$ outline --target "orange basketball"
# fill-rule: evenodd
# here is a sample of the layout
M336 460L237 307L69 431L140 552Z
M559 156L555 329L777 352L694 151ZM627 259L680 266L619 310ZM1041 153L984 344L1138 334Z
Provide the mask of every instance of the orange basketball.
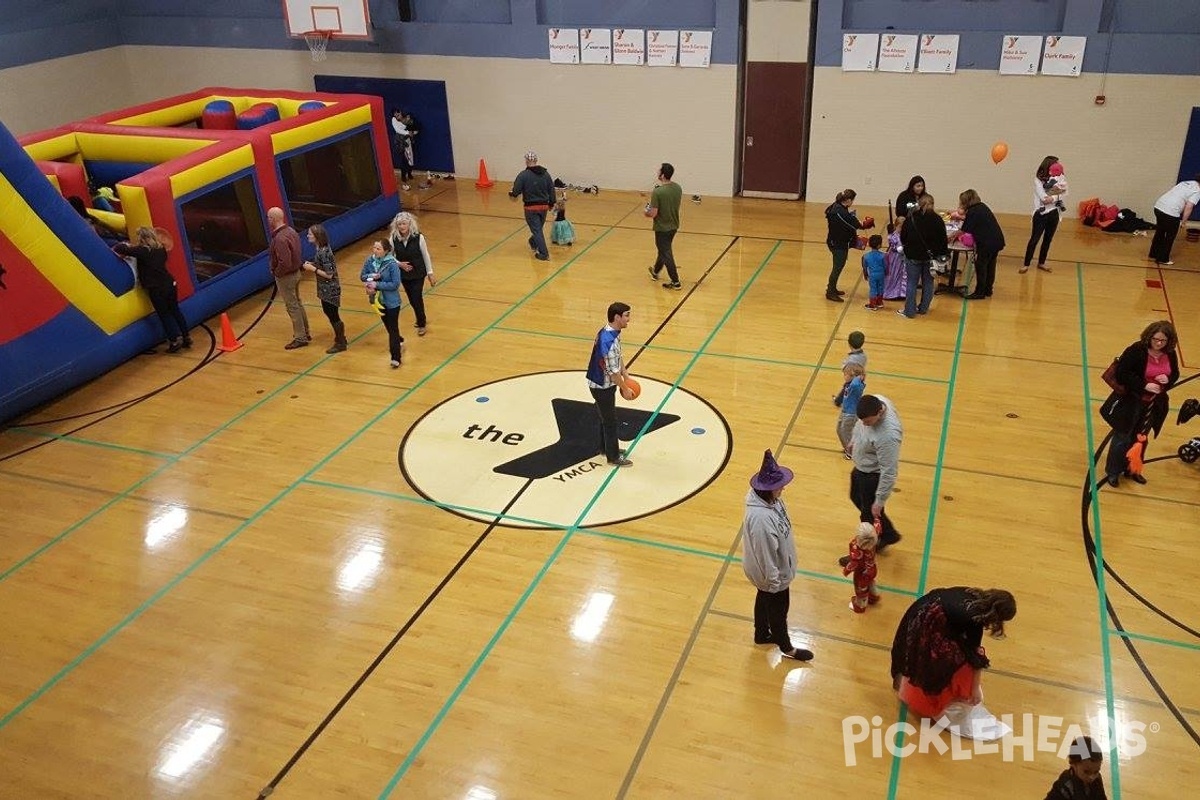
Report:
M634 379L630 377L631 378L626 378L622 395L626 400L635 400L640 396L641 390L640 384Z

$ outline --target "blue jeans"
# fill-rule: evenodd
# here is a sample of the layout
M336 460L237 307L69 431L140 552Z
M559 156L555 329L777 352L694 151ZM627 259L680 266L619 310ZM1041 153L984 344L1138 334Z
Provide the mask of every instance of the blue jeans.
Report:
M879 298L883 298L884 294L885 276L883 273L877 274L868 274L869 292L869 299Z
M544 228L547 212L525 210L525 219L532 235L529 240L530 247L535 250L538 257L544 260L548 258L548 251L544 233Z
M934 285L931 261L913 261L906 258L905 262L907 281L907 288L904 313L911 318L917 313L927 313L934 295ZM919 283L921 287L921 298L918 306L916 298L916 289Z

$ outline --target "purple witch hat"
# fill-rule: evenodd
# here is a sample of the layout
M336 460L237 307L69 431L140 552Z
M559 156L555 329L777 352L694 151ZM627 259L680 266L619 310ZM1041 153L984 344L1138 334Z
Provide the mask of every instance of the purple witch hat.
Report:
M791 469L781 466L777 463L769 449L765 451L761 468L750 480L750 484L753 489L764 491L774 491L782 488L792 481L793 473Z

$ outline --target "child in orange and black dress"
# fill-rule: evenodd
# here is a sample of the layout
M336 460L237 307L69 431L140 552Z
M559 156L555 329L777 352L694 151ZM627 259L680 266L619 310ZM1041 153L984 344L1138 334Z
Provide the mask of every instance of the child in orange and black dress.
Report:
M552 244L571 246L575 240L575 234L572 224L566 219L565 207L567 199L565 192L560 194L554 207L555 215L555 221L552 227Z
M888 246L885 256L886 271L885 275L884 298L888 300L902 300L906 298L907 280L903 252L900 240L900 235L897 224L889 223L887 227L887 240Z
M849 558L843 569L844 575L853 575L855 593L849 607L856 613L864 613L868 606L878 603L881 598L876 591L875 580L877 576L876 553L878 542L878 533L872 523L860 522L855 537L849 541Z

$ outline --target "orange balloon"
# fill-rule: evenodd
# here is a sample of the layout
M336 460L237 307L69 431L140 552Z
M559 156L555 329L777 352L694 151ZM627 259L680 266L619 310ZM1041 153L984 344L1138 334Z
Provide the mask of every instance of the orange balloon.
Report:
M1006 158L1008 154L1008 147L1006 143L1002 142L998 142L992 146L991 157L994 163L998 164Z
M635 400L640 396L641 390L641 386L636 380L631 377L625 379L625 392L623 392L623 397L628 400Z

